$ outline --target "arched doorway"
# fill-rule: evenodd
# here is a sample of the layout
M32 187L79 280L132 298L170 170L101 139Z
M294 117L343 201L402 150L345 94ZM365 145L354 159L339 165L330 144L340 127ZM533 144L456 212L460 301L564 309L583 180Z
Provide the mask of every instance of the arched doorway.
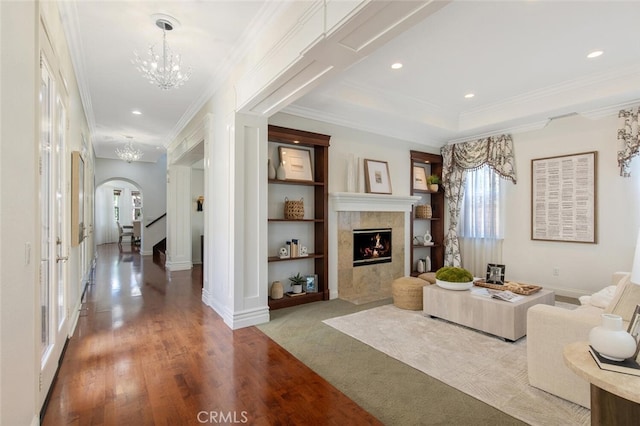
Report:
M134 238L142 244L143 233L141 224L143 220L143 193L139 186L133 181L122 179L112 179L101 184L96 188L95 209L95 237L96 245L112 243L117 243L120 237L117 223L132 230L136 230Z

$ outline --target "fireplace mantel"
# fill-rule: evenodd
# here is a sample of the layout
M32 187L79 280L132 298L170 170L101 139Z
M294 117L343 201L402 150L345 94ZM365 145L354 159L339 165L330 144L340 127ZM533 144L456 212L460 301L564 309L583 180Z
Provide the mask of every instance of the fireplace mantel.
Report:
M413 205L420 200L420 196L401 196L380 194L342 192L335 192L329 194L330 204L330 208L334 211L366 211L389 212L410 212Z

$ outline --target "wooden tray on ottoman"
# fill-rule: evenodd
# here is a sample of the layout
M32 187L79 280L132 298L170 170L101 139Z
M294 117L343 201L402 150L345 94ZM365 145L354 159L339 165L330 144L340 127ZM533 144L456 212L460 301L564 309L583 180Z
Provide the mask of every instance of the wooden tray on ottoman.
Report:
M530 295L537 292L543 288L540 286L525 284L518 284L518 287L508 286L509 282L507 282L503 285L494 284L486 283L485 279L482 279L474 281L474 285L477 286L489 288L502 291L507 290L517 294L524 295Z

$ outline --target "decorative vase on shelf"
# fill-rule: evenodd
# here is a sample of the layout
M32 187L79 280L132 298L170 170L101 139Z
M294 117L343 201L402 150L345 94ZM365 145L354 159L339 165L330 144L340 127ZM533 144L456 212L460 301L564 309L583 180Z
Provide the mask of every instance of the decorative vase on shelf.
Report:
M423 239L423 245L427 246L429 245L433 245L432 241L432 237L429 231L428 231L424 234Z
M628 332L623 329L623 325L622 316L611 314L601 314L602 324L592 329L589 334L589 343L602 357L615 361L622 361L633 356L636 350L636 341Z
M286 180L286 170L285 170L283 162L280 162L278 169L277 167L276 178L279 180Z
M417 265L417 272L420 273L424 273L425 271L425 260L423 259L419 259Z
M282 283L279 281L275 281L272 283L270 295L272 299L279 299L283 298L284 294L284 289Z
M425 260L425 272L430 272L431 270L431 260L429 256L427 256Z
M272 163L270 159L268 159L268 178L271 179L275 179L276 177L276 170Z

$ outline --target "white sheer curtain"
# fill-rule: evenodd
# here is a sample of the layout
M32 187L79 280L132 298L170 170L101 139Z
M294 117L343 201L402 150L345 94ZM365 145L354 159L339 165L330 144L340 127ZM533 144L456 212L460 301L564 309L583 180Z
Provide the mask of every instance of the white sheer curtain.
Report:
M502 263L502 249L504 234L504 201L503 180L490 166L486 165L477 169L465 172L464 193L460 214L459 227L459 236L461 255L464 267L477 277L485 277L487 263Z
M101 244L118 242L118 231L114 216L113 187L106 185L101 185L96 190L95 215L95 222L96 244Z

